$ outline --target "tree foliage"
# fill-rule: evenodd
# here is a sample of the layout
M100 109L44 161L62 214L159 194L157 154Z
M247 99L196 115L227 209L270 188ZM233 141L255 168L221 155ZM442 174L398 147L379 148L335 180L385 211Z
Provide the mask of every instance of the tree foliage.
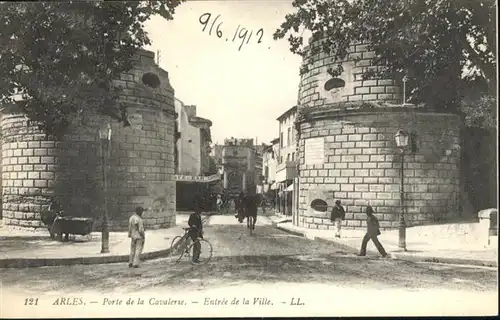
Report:
M112 80L117 79L120 74L132 68L134 54L142 47L151 43L143 24L153 15L158 14L168 20L172 19L176 8L182 0L165 0L159 1L92 1L0 3L0 68L2 75L0 79L0 104L7 105L15 103L33 121L37 122L48 134L61 135L73 119L83 119L86 114L93 113L110 116L122 122L126 116L126 108L118 101L119 89L114 86Z
M421 103L443 108L455 108L463 97L463 90L473 82L483 79L491 95L496 89L496 0L294 0L293 5L296 11L287 15L281 26L274 34L274 39L282 39L288 34L292 52L303 55L310 49L309 55L321 52L333 55L339 61L346 58L352 45L358 43L369 43L369 48L377 54L372 63L386 67L365 72L365 78L402 75L406 75L408 87L412 88L409 98L410 102ZM304 29L312 33L312 41L324 39L322 46L308 48L303 38ZM340 73L342 68L336 67L329 70L332 75ZM306 67L302 72L308 72Z

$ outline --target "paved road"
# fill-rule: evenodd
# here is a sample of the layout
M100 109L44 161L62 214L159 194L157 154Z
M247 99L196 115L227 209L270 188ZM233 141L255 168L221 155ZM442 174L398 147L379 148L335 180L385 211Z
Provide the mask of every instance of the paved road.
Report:
M228 307L211 305L209 309L221 315L232 310L230 315L280 315L301 313L323 315L339 315L464 314L496 313L498 303L496 270L489 268L475 268L463 266L408 262L374 257L364 258L343 252L326 243L312 241L274 229L267 218L261 218L253 235L249 235L244 224L238 224L232 216L213 216L205 229L205 236L214 246L214 255L210 263L204 266L191 266L188 261L174 262L167 258L144 262L140 269L129 269L126 264L50 267L27 269L5 269L0 271L5 304L5 292L9 292L10 303L20 303L22 297L40 297L43 292L48 297L83 295L90 297L100 297L98 303L90 310L99 310L97 306L115 314L126 311L121 307L103 307L102 293L115 297L132 296L147 297L146 304L155 303L148 300L152 297L161 301L166 296L172 297L189 296L192 301L193 292L199 301L190 307L170 307L176 315L196 314L205 316L208 309L201 308L207 297L217 304L214 298L227 299L247 295L253 304L253 298L263 298L255 301L259 309L246 306L233 310ZM151 307L145 311L150 315L165 315L165 310ZM64 315L65 309L55 308L56 315ZM304 306L292 306L299 297ZM44 298L45 304L52 303L54 299ZM12 300L14 296L19 297L17 302Z

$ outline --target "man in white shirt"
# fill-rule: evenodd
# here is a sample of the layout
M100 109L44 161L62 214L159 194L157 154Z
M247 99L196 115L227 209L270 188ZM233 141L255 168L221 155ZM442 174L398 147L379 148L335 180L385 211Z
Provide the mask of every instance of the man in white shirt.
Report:
M134 214L130 217L129 222L129 230L128 237L131 238L131 247L129 261L129 267L138 268L140 263L140 256L142 252L144 247L145 235L144 225L142 217L144 210L142 207L137 207Z

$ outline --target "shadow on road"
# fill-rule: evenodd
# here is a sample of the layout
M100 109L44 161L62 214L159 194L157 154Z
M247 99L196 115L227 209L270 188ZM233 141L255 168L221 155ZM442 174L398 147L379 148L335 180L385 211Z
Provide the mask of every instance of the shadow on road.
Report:
M134 292L156 288L172 289L177 288L200 290L204 288L249 283L271 284L276 283L320 283L340 286L382 288L395 287L410 289L445 287L452 289L475 290L496 290L496 272L492 270L453 266L437 266L385 259L370 259L347 255L343 256L335 255L245 255L241 256L213 257L207 265L193 266L187 261L176 262L168 258L144 262L140 269L129 269L127 264L83 265L21 269L5 269L0 271L4 288L13 287L35 292L63 291L68 292L90 289L105 292L115 291L126 292ZM464 278L466 281L456 281Z

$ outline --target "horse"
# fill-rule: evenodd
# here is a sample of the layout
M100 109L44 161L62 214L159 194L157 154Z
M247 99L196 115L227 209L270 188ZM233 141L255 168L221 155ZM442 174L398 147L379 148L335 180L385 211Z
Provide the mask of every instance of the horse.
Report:
M63 234L60 229L59 225L54 223L58 217L63 215L63 211L60 205L56 200L52 199L50 204L48 210L41 213L40 219L47 227L52 240L56 238L60 241L62 241ZM68 241L69 237L69 233L64 233L64 241Z
M259 201L259 195L248 195L244 196L240 204L240 210L238 216L238 220L241 224L246 217L247 221L247 227L255 230L255 226L257 218L257 212ZM249 217L253 217L252 221L250 221Z

